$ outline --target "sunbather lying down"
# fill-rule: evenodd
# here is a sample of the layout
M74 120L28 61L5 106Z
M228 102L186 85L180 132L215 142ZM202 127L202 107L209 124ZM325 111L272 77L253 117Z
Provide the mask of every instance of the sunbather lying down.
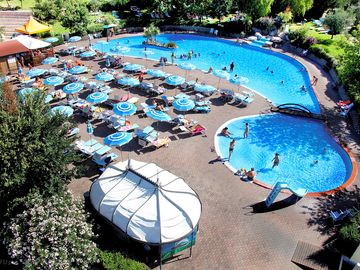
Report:
M163 146L168 147L168 146L171 141L168 137L164 137L162 138L158 138L150 143L152 143L152 144L158 148Z

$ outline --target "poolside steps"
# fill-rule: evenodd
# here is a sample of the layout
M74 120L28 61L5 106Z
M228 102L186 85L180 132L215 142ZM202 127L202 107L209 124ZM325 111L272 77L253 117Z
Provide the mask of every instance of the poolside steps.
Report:
M296 110L287 108L281 108L274 106L273 106L269 109L273 112L275 112L287 114L297 116L306 117L320 120L325 121L325 119L322 115L316 114L313 113L300 110Z
M320 270L337 269L341 256L340 254L332 250L316 246L305 242L299 241L297 245L292 258L291 261L298 265L305 267L308 269Z
M12 39L11 38L14 32L16 28L21 26L25 24L25 22L29 19L32 14L33 13L29 10L22 10L18 11L0 11L0 26L5 28L4 29L4 37L3 35L4 40Z

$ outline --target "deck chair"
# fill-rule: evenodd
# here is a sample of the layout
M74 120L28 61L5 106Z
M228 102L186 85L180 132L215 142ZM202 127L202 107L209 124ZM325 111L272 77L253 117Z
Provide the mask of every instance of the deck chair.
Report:
M342 210L338 210L332 211L330 212L330 216L332 220L334 225L335 225L351 215L350 211L347 209L343 211Z

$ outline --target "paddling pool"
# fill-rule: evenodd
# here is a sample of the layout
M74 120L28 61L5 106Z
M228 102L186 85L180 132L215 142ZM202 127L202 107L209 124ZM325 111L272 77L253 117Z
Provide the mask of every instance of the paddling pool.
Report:
M317 120L279 114L269 114L238 118L229 121L220 127L215 135L215 147L218 155L227 160L229 153L229 144L233 137L236 141L234 151L230 160L224 163L234 172L241 168L249 169L253 166L257 172L256 179L267 186L272 186L279 181L287 182L291 188L306 188L309 193L330 191L346 183L352 174L353 166L350 158L346 151L327 133L323 123ZM280 154L280 164L272 169L272 160L276 152ZM228 127L232 134L230 138L218 135L224 127ZM248 139L243 138L245 123L249 123L249 135Z
M287 103L296 103L304 106L314 113L320 113L320 108L318 102L311 86L309 77L302 64L288 56L255 46L249 45L243 45L231 41L215 38L185 34L162 34L156 37L159 42L164 43L171 41L175 42L179 46L174 51L176 57L175 62L179 64L182 63L190 63L195 65L199 69L207 71L211 66L214 70L223 68L225 65L229 69L230 62L234 62L235 66L232 76L236 74L248 78L249 82L243 85L255 91L269 99L276 105ZM125 55L144 58L144 46L142 43L145 39L141 36L130 37L112 40L107 44L95 44L93 48L112 54L111 48L118 46L125 46L131 49ZM167 58L170 63L172 50L147 45L147 49L155 53L146 57L159 60L162 55ZM191 60L180 59L179 57L182 53L187 55L190 50L194 50L194 55ZM303 85L308 89L307 93L300 89ZM204 74L204 77L199 79L206 81L206 76L213 76ZM185 75L186 70L180 70ZM200 54L200 56L195 57L195 55Z

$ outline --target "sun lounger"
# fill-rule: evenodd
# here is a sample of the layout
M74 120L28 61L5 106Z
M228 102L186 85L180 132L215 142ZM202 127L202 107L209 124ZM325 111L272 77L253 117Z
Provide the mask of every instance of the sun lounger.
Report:
M106 145L103 145L102 147L95 151L94 155L101 156L105 154L110 151L111 151L112 148Z
M154 140L151 138L147 138L147 141L157 148L159 148L163 146L168 147L168 146L171 141L168 137L164 137L162 138L158 138Z
M70 129L66 135L66 137L67 137L69 138L74 136L78 134L80 130L79 128L74 128Z
M347 105L351 104L351 100L347 100L343 101L341 100L337 102L337 105L341 107L345 105Z
M197 124L189 128L189 132L190 131L192 136L200 134L205 134L206 128L203 126L199 124Z
M174 97L169 97L165 95L164 95L160 97L162 98L161 99L165 102L166 107L167 107L171 106L173 101L174 101Z
M123 132L127 132L137 130L135 129L139 128L139 125L135 124L130 124L132 125L128 125L122 126L117 128L117 131Z
M118 155L114 153L109 153L109 154L102 156L95 156L92 158L92 162L93 160L97 165L102 166L106 166L108 164L112 162L118 158ZM109 162L106 163L105 160L109 157L110 157Z
M352 102L351 104L347 105L341 107L340 115L341 117L345 117L347 116L349 112L352 108L354 105Z
M211 112L211 108L208 106L195 106L193 110L193 111L201 113L207 113Z
M254 99L248 96L245 96L238 93L236 93L234 97L235 97L235 100L243 103L248 104L252 103L254 100Z

